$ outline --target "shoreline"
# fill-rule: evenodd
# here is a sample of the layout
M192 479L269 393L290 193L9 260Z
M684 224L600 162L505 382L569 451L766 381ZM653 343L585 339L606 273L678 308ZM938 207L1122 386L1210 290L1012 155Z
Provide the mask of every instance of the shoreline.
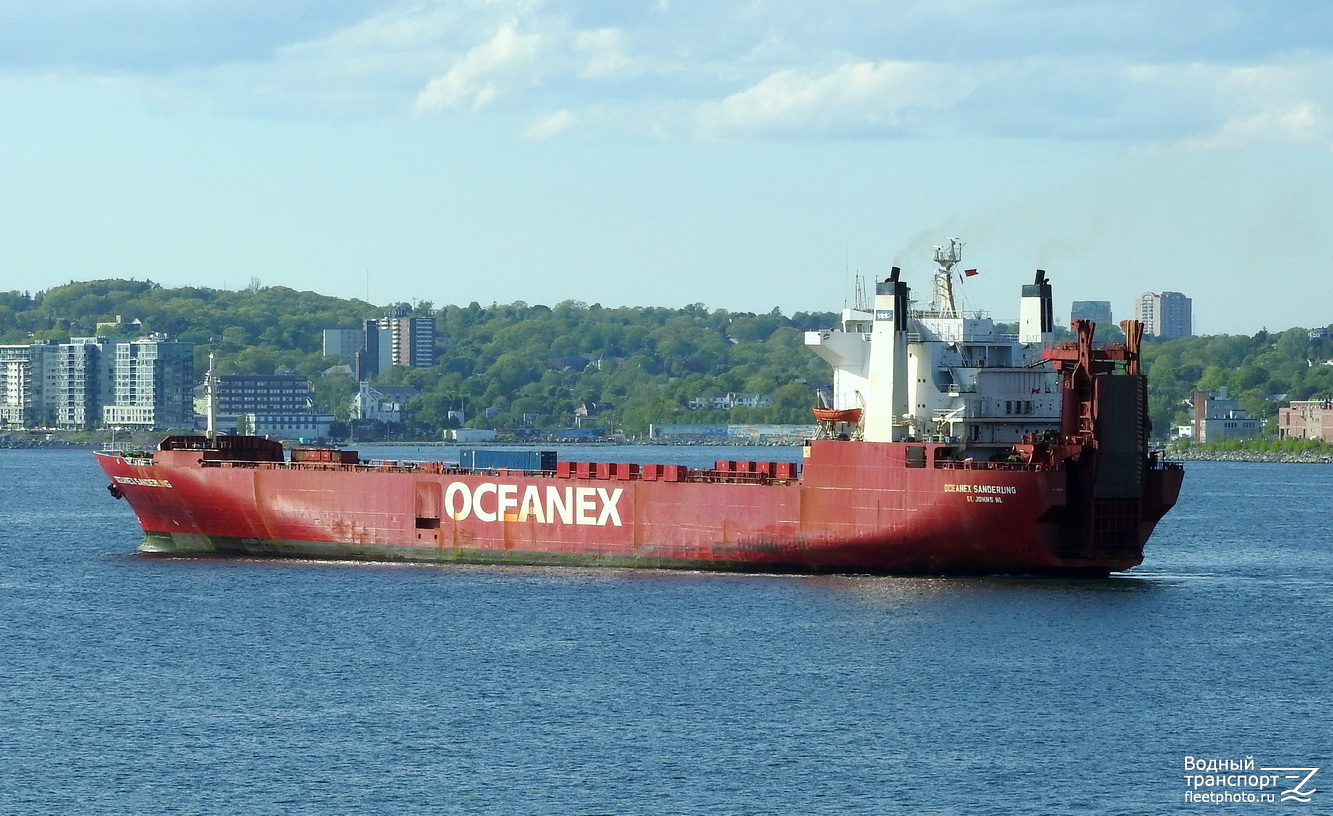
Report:
M617 447L628 445L671 447L767 447L796 446L801 442L763 440L656 441L566 440L492 440L485 442L463 443L434 440L407 441L403 440L341 443L343 447L373 446L466 447L509 447L572 446ZM1253 451L1227 451L1170 450L1158 454L1168 461L1191 462L1213 461L1220 462L1306 464L1333 464L1333 453ZM110 440L78 440L59 438L48 439L30 437L0 438L0 450L57 450L76 449L97 450L106 448ZM152 442L137 448L155 448L160 437L155 436ZM134 447L136 443L127 440L126 445Z
M1169 451L1164 454L1165 460L1186 462L1195 461L1312 464L1333 464L1333 453L1300 453L1261 451L1242 451L1209 452L1199 451Z

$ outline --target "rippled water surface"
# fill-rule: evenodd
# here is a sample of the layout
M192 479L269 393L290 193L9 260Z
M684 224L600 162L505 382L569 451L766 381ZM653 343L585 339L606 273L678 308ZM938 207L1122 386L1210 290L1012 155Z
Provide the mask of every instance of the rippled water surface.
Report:
M1255 758L1258 765L1322 767L1312 786L1333 791L1333 665L1327 644L1333 627L1333 467L1303 465L1192 463L1181 502L1157 530L1144 567L1104 581L749 576L604 570L353 565L252 560L169 559L134 554L141 534L126 504L112 500L88 451L2 451L0 455L0 813L196 814L1081 813L1253 813L1300 807L1330 813L1333 793L1318 792L1309 806L1187 803L1184 757ZM702 464L716 458L797 458L792 449L628 449L573 451L567 457ZM390 458L449 458L441 449L378 451Z

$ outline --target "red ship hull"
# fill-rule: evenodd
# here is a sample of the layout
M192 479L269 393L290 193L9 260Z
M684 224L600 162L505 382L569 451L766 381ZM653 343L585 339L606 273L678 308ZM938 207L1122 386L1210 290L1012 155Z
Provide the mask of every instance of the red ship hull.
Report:
M1141 564L1144 544L1157 522L1174 503L1184 472L1145 457L1132 496L1100 497L1088 458L1054 467L1020 463L975 463L950 459L944 446L816 440L809 444L799 468L782 463L734 463L705 471L650 465L563 463L555 472L467 471L441 463L367 465L234 459L201 442L140 455L100 453L97 460L112 481L110 490L131 504L146 534L144 551L403 561L581 565L746 571L902 574L1013 574L1102 575Z

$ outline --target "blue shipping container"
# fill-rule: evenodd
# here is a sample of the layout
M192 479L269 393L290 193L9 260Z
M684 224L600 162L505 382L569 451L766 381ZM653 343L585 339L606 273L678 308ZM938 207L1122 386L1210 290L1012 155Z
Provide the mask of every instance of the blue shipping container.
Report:
M512 470L535 471L554 471L557 457L555 451L479 449L464 449L459 452L461 467L469 469L496 469L503 468Z

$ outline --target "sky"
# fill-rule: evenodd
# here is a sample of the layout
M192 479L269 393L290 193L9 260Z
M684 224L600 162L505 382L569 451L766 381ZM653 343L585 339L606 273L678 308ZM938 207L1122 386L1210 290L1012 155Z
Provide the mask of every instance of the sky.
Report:
M933 247L953 236L965 241L962 266L980 271L958 286L965 306L1014 320L1020 287L1045 268L1063 321L1073 300L1110 300L1118 322L1143 291L1181 291L1193 299L1196 334L1246 334L1333 322L1333 4L1303 0L823 0L58 0L7 0L0 7L0 290L41 291L73 281L120 278L229 289L278 285L375 303L600 303L606 306L686 306L759 312L834 311L851 302L857 277L881 280L897 264L917 297L930 298Z

